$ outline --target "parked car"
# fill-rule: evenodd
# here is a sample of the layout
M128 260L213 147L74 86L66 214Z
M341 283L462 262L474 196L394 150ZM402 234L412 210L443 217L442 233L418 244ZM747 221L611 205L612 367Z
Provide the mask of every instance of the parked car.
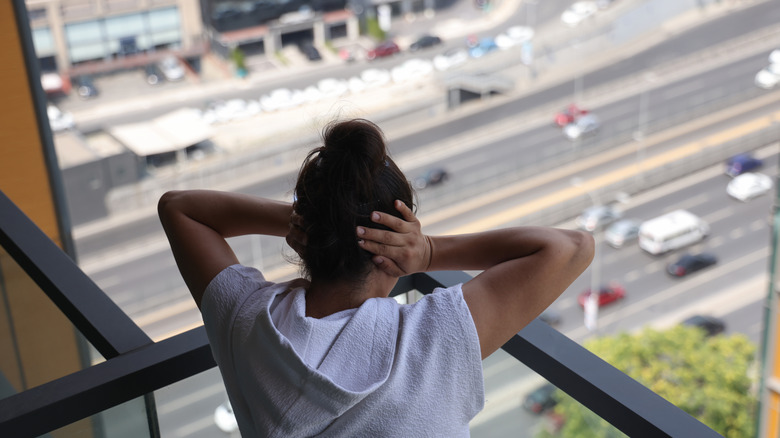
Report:
M772 188L772 179L767 175L760 173L747 172L737 176L731 180L727 186L727 194L738 200L745 202L753 198L769 192Z
M154 64L149 64L145 66L144 71L146 82L150 85L158 85L162 83L165 79L160 69Z
M717 263L717 259L715 255L705 252L701 253L695 254L684 254L676 261L667 266L667 273L676 277L683 277L687 275L713 265Z
M557 126L562 128L569 124L573 122L582 116L588 114L588 110L580 108L577 104L572 103L562 110L555 115L554 122Z
M540 414L553 407L557 404L557 399L555 395L557 387L549 383L546 383L527 394L523 401L523 407L530 412L537 414Z
M476 46L472 47L469 51L469 55L473 58L479 58L498 49L498 47L493 39L488 37L480 39Z
M75 124L73 116L68 112L62 112L59 108L52 104L47 104L47 114L52 132L58 132L74 128Z
M91 76L77 76L73 81L79 97L86 100L98 96L99 93Z
M743 173L748 172L761 167L763 165L763 161L748 154L738 154L728 159L726 163L725 173L730 176L735 177Z
M229 401L226 401L221 404L215 409L214 418L214 422L221 431L225 433L232 433L237 431L238 429L237 421L231 405Z
M417 51L426 48L441 44L441 40L438 36L430 35L424 35L412 43L409 47L409 51Z
M468 53L465 49L459 48L451 48L438 55L433 58L433 66L439 71L444 71L463 64L468 60Z
M400 49L396 43L392 41L386 41L379 44L372 49L367 52L366 57L367 59L372 60L378 58L387 57L400 52Z
M575 221L578 228L592 232L599 228L608 225L622 217L621 213L612 207L607 205L597 205L586 208Z
M580 117L571 123L570 123L563 128L564 135L570 140L575 140L587 135L591 135L596 133L600 126L599 118L592 114L587 114Z
M422 175L418 177L413 180L413 184L416 189L423 189L427 187L440 184L445 182L448 180L449 176L446 170L442 168L435 168L427 171Z
M773 63L764 68L758 72L755 76L754 80L754 84L759 87L765 89L771 89L775 87L780 81L780 63Z
M598 307L601 307L619 300L625 298L625 288L618 283L614 282L601 286L599 290L598 303ZM578 302L580 306L584 308L587 301L592 293L590 288L581 293L578 297Z
M521 45L531 40L534 36L535 32L532 28L525 26L513 26L496 36L495 40L497 47L503 50Z
M178 81L184 79L185 73L184 67L180 61L175 56L171 55L162 59L157 65L162 73L166 80L171 81Z
M594 14L598 11L598 6L595 1L580 1L574 3L561 14L561 21L567 26L572 27L576 27L583 21Z
M698 327L704 330L708 336L713 336L725 331L726 326L725 322L718 318L707 315L695 315L686 319L681 323L684 325Z
M615 248L620 248L629 243L634 241L638 238L639 228L641 224L641 221L634 219L622 219L613 223L606 229L605 236L606 243Z
M317 61L322 60L321 54L317 48L309 41L305 41L298 45L299 50L302 54L306 56L309 61Z

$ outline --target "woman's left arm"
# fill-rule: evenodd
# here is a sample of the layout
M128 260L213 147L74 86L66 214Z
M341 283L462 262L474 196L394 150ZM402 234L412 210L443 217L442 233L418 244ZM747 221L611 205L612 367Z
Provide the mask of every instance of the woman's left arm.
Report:
M180 272L199 308L206 287L217 274L227 267L237 263L237 258L225 239L229 237L251 234L260 234L284 237L288 234L292 212L292 204L236 193L202 190L172 191L163 194L158 204L158 213Z

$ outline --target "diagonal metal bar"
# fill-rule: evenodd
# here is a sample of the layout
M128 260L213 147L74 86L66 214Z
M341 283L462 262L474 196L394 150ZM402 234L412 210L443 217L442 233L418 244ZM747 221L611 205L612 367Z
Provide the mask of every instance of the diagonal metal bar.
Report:
M16 262L100 353L108 359L151 343L150 339L98 286L0 190L0 244Z
M204 330L202 326L157 343L153 343L91 367L0 400L0 437L36 437L74 422L180 381L216 366Z

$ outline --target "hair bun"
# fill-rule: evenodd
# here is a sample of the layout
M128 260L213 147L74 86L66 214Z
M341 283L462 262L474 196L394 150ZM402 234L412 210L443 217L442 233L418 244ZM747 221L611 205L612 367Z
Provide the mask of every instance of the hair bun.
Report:
M355 119L350 121L335 122L327 125L323 133L324 148L320 153L327 165L338 167L351 164L363 167L373 175L380 167L385 165L386 159L386 147L383 134L379 127L370 121L363 119Z

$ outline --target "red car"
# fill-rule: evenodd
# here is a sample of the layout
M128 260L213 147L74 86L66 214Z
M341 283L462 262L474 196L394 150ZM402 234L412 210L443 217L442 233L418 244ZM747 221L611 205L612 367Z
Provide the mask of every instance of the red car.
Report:
M400 48L392 41L387 41L378 45L373 49L368 51L366 56L368 60L372 60L378 58L390 56L396 53L400 52Z
M580 108L575 104L571 104L560 112L555 115L554 123L559 127L564 127L569 124L573 122L580 117L588 113L588 111L584 109Z
M599 293L598 302L598 306L601 307L625 297L625 291L624 287L616 283L611 283L601 287ZM579 295L578 300L579 305L584 308L592 290L588 289Z

